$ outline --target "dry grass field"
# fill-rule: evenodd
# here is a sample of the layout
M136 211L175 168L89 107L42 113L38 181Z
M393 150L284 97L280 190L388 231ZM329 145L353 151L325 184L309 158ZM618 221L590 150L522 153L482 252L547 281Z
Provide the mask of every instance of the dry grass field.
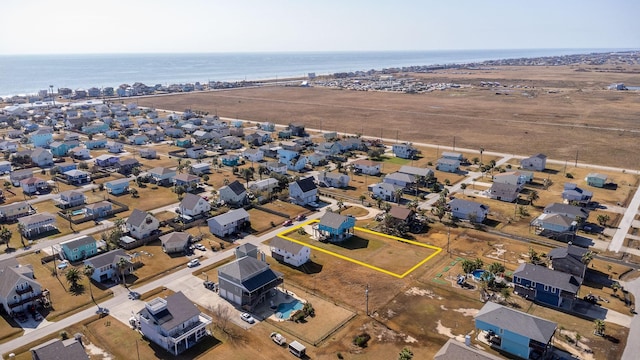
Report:
M638 68L603 70L581 65L581 72L574 66L551 67L499 67L483 70L444 70L423 74L410 74L427 82L454 82L473 86L423 94L405 94L374 92L364 92L318 88L274 87L144 98L139 100L140 105L180 111L189 108L216 113L221 116L256 121L270 121L280 124L296 121L312 128L434 144L452 147L454 139L457 147L495 151L524 155L543 152L553 159L572 160L579 150L579 160L583 162L637 169L640 165L640 155L631 150L635 144L640 129L635 116L640 110L640 97L637 92L604 91L607 85L615 82L640 83L640 74L622 71ZM498 81L505 85L526 86L530 88L505 88L507 95L496 95L496 90L479 87L479 81Z

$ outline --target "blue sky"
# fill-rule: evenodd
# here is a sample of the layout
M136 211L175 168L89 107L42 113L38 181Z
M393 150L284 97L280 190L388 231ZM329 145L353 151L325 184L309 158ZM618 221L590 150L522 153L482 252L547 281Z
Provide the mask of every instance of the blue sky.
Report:
M534 1L428 0L387 1L369 0L234 0L121 0L99 1L73 0L32 0L3 2L0 26L0 54L213 52L419 50L562 48L640 48L640 0L538 0Z

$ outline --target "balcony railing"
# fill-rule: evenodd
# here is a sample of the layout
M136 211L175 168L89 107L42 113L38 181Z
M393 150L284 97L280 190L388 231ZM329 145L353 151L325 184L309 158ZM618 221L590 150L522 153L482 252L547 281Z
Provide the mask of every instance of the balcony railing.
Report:
M33 289L30 285L23 289L16 289L16 293L19 295L26 294L24 293L32 292L33 290Z

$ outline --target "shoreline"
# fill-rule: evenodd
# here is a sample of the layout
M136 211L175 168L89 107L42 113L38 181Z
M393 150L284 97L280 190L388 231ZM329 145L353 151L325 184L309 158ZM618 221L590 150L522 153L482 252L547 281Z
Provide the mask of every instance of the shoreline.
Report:
M627 49L623 50L612 49L605 52L580 53L580 49L575 49L577 53L562 55L504 58L476 61L451 62L438 64L424 65L415 65L388 67L380 67L368 70L341 71L330 73L323 73L315 75L316 78L322 78L349 77L354 75L373 74L380 75L394 73L428 72L443 69L468 68L490 66L553 66L583 64L601 64L614 58L624 57L637 60L640 49L632 50ZM226 88L243 88L245 83L253 86L258 83L271 83L276 82L314 80L304 76L285 76L281 78L277 76L269 78L260 78L230 81L212 81L202 82L198 81L188 82L175 82L170 85L202 84L203 90L215 90L217 85ZM1 103L12 103L11 98L28 99L38 96L38 92L31 93L25 92L20 94L0 95ZM95 84L85 89L97 88L101 91L106 88L117 89L117 85L102 86L98 88ZM131 96L106 96L111 98L136 97L141 95ZM101 98L105 95L86 97L87 98ZM61 96L59 92L55 96ZM213 89L210 84L214 84ZM57 90L66 88L61 87ZM557 49L561 51L566 49ZM147 87L153 87L144 84ZM533 49L529 51L537 51Z

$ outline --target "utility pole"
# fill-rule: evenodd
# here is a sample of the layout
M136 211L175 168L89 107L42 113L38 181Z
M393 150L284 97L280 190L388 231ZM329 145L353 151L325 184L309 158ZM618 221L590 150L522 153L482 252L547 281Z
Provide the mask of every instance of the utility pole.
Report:
M482 166L483 162L483 155L482 157L484 150L484 148L480 147L480 163Z
M367 317L369 314L369 304L368 306L369 298L369 284L366 285L365 293L365 297L366 313Z
M456 138L454 135L453 140L453 151L455 151L455 148Z
M578 156L578 152L580 151L576 150L575 166L577 169Z
M447 233L447 251L450 257L451 257L450 246L450 227L447 227L448 232Z

